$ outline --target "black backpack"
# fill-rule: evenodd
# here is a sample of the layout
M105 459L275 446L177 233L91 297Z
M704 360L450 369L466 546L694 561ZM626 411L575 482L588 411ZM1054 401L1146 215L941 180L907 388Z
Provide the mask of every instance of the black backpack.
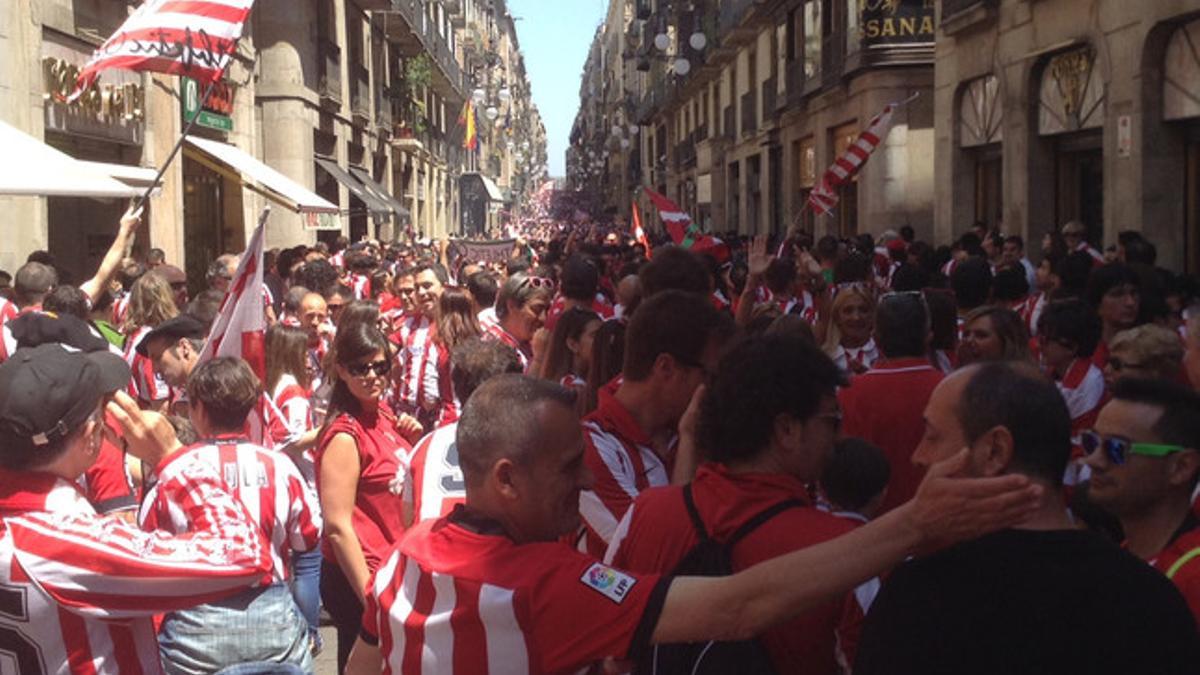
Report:
M757 639L739 641L716 641L657 645L645 651L635 672L642 675L725 675L732 672L741 675L774 675L775 671L767 651ZM711 538L697 511L689 484L683 488L683 500L699 541L673 570L674 576L725 576L733 574L732 563L732 551L740 541L760 526L785 510L806 506L801 500L785 500L767 508L750 519L724 542L719 542Z

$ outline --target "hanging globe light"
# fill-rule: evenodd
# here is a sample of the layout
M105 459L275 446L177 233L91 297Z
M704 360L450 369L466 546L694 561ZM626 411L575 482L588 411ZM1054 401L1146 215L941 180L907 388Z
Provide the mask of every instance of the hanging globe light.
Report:
M654 39L654 44L657 49L661 51L665 51L669 48L670 42L669 36L664 32L656 35Z
M703 32L697 31L690 36L689 43L692 48L697 51L703 50L707 45L707 37Z
M486 117L490 120L496 120L499 116L499 110L494 106L489 106L485 112Z
M520 144L520 148L523 150L528 150L530 146L529 142L528 141L524 141Z
M629 133L631 136L635 136L639 133L640 129L636 124L630 124L628 128Z
M508 102L511 98L511 90L507 87L502 87L498 93L498 98L503 102Z
M479 104L483 103L486 97L486 91L481 88L477 88L472 92L472 97L475 103Z
M620 140L620 145L623 150L628 150L632 144L628 139L624 138Z
M614 124L611 130L613 136L621 136L623 131L622 126L618 124Z
M679 58L674 63L674 68L676 73L681 76L685 76L690 72L691 66L690 62L685 58Z

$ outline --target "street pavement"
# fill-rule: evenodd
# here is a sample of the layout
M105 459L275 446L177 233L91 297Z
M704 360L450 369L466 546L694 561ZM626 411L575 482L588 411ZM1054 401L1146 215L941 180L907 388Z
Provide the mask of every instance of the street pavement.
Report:
M316 657L314 666L316 675L337 675L337 642L336 629L331 625L321 625L320 630L324 646L320 654Z

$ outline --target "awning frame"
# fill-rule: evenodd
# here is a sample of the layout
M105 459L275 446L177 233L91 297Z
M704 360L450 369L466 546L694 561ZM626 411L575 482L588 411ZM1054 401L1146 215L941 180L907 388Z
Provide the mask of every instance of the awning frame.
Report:
M375 197L389 206L391 211L398 217L402 219L411 218L411 211L393 196L389 192L384 186L379 183L362 167L351 165L349 169L350 173L362 183L368 191L373 193Z
M391 206L379 199L357 179L340 166L334 160L320 156L315 156L316 163L336 181L344 186L357 198L367 206L367 210L372 216L389 217L392 212Z
M340 214L339 207L297 182L233 145L189 136L186 140L191 147L184 147L185 155L222 175L238 181L245 187L295 212L305 214ZM217 153L224 152L246 164L242 167Z

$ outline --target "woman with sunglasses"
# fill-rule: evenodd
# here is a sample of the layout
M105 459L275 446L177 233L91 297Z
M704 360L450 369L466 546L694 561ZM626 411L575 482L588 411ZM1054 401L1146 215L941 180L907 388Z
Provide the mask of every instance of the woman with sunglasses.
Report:
M1155 324L1147 324L1119 332L1111 340L1109 346L1110 355L1104 371L1104 376L1109 388L1121 379L1128 377L1154 378L1170 381L1186 381L1186 376L1183 370L1184 344L1174 330Z
M546 277L530 275L522 272L511 275L501 287L496 303L496 313L499 323L488 327L483 339L497 340L515 349L526 372L530 372L535 353L532 346L535 334L544 326L546 315L554 293L554 281Z
M412 416L396 416L385 401L393 355L392 345L372 321L359 321L340 326L332 353L334 379L326 423L322 430L315 462L319 497L326 527L322 544L321 597L338 630L338 665L341 673L360 627L365 589L370 576L403 533L400 493L404 461L423 429Z

